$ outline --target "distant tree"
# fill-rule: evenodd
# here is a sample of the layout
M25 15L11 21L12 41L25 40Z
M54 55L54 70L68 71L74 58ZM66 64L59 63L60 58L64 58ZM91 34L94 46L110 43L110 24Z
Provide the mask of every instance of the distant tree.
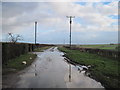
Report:
M110 45L114 45L114 43L110 43Z
M23 36L18 35L20 34L16 35L12 34L13 33L8 33L10 42L15 43L19 41L19 40L23 40L22 37Z

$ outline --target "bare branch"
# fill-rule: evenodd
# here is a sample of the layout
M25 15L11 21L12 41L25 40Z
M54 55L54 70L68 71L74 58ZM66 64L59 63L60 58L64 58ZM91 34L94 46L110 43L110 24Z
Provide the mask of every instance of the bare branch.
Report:
M9 37L10 35L10 40L11 42L15 43L19 40L24 40L21 38L23 37L18 34L19 35L13 35L12 33L8 33Z

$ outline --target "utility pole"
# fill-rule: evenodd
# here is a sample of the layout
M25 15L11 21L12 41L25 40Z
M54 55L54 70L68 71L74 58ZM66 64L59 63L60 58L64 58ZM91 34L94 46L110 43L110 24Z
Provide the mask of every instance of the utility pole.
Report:
M71 47L71 30L72 18L75 18L75 16L67 16L67 18L70 18L70 49ZM69 82L71 82L71 64L69 62Z
M72 18L75 18L75 16L67 16L67 18L70 18L70 49L71 47L71 30Z
M37 34L36 36L37 32L37 21L35 21L35 46L36 44L36 38Z

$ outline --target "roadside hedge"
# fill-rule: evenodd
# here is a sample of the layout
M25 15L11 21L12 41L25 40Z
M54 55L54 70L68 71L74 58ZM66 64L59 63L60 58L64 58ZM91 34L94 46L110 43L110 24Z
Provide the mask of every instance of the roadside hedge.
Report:
M49 46L51 45L42 44L38 44L34 45L36 44L22 43L2 43L2 64L3 64L9 60L17 57L21 55L26 53L31 52L36 48L42 47L45 46Z
M74 50L78 50L82 52L86 52L100 55L101 56L108 57L109 58L113 58L118 60L119 59L120 51L118 49L117 51L113 50L108 50L100 49L86 48L81 48L73 47L70 49ZM66 46L64 46L67 48L70 48Z

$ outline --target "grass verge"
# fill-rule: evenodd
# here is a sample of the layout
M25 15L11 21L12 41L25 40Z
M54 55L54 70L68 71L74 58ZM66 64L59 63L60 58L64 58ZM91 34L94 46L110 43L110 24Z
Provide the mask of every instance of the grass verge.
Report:
M52 46L44 46L46 47L41 47L34 50L34 52L43 52L45 50L50 48Z
M58 49L66 53L65 56L71 60L72 60L79 63L80 64L85 65L89 65L93 66L89 69L90 74L91 72L91 77L102 83L102 85L106 88L120 88L119 83L120 85L119 77L120 73L118 72L118 68L120 68L120 62L116 60L110 59L96 55L97 54L92 54L84 52L81 52L77 50L72 50L62 47L58 48Z
M28 66L33 62L37 55L35 54L31 54L27 53L27 54L22 55L14 59L9 60L7 63L2 66L2 68L3 66L2 71L3 76L4 74L16 72L23 69ZM21 63L23 62L21 61L25 61L28 63L26 65Z

